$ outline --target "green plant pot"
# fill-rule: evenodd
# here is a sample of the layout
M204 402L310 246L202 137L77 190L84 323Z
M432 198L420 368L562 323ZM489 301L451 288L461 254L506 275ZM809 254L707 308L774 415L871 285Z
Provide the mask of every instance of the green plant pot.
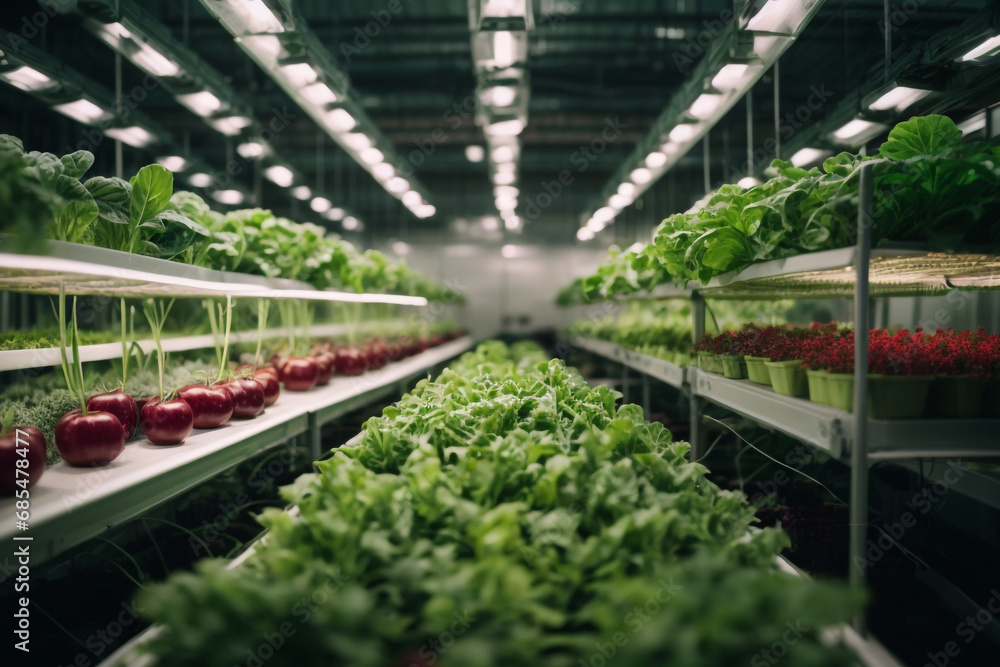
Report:
M698 351L699 368L708 372L722 374L723 370L721 362L716 354L710 352Z
M724 376L731 379L743 379L747 377L747 365L742 356L722 355L718 358L722 366Z
M978 417L981 413L984 392L988 378L965 375L938 375L932 382L927 400L927 412L929 416L940 418L971 418Z
M769 361L764 364L769 372L772 385L776 393L789 396L805 396L808 391L808 385L805 369L801 369L802 359L797 360Z
M826 396L828 400L827 405L849 412L853 412L854 388L854 375L846 373L833 373L827 372L825 382Z
M807 369L806 372L808 387L808 392L810 400L819 404L830 405L827 384L827 378L830 374L825 370L817 370Z
M746 355L744 359L746 363L747 373L748 379L755 383L767 385L771 385L770 373L765 365L766 362L769 362L769 358L763 357L757 357Z
M868 417L874 419L913 419L921 417L924 413L930 388L933 381L933 376L889 376L868 374Z
M984 389L982 414L987 417L1000 418L1000 378L994 376L986 385Z

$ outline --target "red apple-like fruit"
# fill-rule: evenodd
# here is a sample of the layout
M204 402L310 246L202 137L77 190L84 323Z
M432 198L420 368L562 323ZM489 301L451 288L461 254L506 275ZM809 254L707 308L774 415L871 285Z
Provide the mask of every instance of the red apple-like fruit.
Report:
M366 360L365 356L359 348L352 346L345 346L337 349L335 354L336 358L336 371L339 375L354 376L360 375L364 373L366 364Z
M311 357L288 357L279 369L280 379L286 390L293 391L306 391L316 386L319 378L319 367L315 359Z
M124 449L126 435L124 427L118 417L108 412L88 412L85 416L78 408L65 414L57 423L55 430L55 442L62 458L69 466L84 467L106 465L118 457Z
M134 398L120 389L92 396L87 400L87 409L91 412L108 412L116 416L122 424L125 430L127 441L135 434L139 416L139 406Z
M222 387L202 385L188 385L178 390L178 397L189 405L193 413L193 427L199 429L211 429L220 427L229 421L233 414L234 408L234 402L232 394Z
M0 495L14 496L16 492L34 486L41 477L45 469L46 459L46 443L43 434L36 427L17 426L10 428L8 434L0 436ZM17 465L22 460L26 461L26 465Z
M264 395L264 403L266 407L273 406L279 397L281 386L276 372L271 369L261 369L254 373L254 379L260 383L263 389Z
M183 399L176 398L165 402L158 399L153 399L144 406L140 415L140 424L147 439L152 443L156 445L166 446L180 444L190 433L194 424L194 414L192 408Z
M265 405L265 398L263 385L256 379L237 378L221 384L233 395L234 405L233 417L244 419L252 418L263 412Z
M319 369L318 377L316 386L324 386L329 384L330 380L334 373L336 366L336 357L332 352L322 351L313 356Z

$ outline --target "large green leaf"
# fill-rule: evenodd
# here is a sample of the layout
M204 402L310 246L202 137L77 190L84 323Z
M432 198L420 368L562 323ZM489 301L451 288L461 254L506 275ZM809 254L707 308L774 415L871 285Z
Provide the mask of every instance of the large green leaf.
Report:
M94 155L88 151L80 150L73 153L62 156L60 160L64 167L64 174L78 179L82 177L94 162Z
M880 149L880 154L884 157L896 160L905 160L916 157L937 155L962 142L962 133L951 119L940 115L929 115L914 117L895 126Z
M160 214L166 207L169 202L173 192L173 174L161 165L156 164L143 167L130 181L132 189L130 204L130 226L134 228Z

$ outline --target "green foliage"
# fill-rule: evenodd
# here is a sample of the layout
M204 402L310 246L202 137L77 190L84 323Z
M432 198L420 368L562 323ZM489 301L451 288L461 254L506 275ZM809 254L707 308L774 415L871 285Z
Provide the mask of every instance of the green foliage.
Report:
M660 224L652 243L639 252L619 253L616 248L595 274L583 280L583 295L589 300L636 292L672 279L675 283L700 282L763 261L852 245L858 216L860 168L868 163L874 171L875 197L871 230L873 244L908 243L946 251L995 252L1000 250L1000 222L984 223L998 219L1000 187L1000 148L981 142L962 143L962 134L950 119L937 115L912 118L895 126L876 156L867 157L845 153L828 158L821 166L806 170L777 159L770 165L778 174L763 184L746 189L726 184L687 212L671 215Z
M637 405L615 406L620 395L606 387L591 388L562 362L544 360L538 346L507 347L492 341L463 357L434 381L422 380L411 394L366 423L360 442L342 447L282 492L298 509L294 516L271 508L259 517L270 533L239 571L225 571L219 563L203 563L194 574L178 574L141 597L140 604L161 628L149 647L163 666L236 664L285 622L285 645L270 658L275 665L314 664L388 665L434 659L426 664L489 666L512 665L570 667L589 660L601 644L622 633L629 665L745 663L781 637L789 621L800 621L805 630L789 650L794 664L807 667L850 664L846 649L819 644L820 627L845 619L860 606L859 596L838 586L825 586L779 572L774 555L789 542L778 529L748 532L754 514L742 494L721 490L705 478L706 468L687 460L689 445L674 441L661 424L645 422Z

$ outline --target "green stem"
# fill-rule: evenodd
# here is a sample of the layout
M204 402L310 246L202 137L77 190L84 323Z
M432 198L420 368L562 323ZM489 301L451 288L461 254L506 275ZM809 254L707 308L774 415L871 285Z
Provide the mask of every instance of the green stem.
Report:
M225 332L222 354L220 361L219 370L218 381L222 381L228 369L228 354L229 342L231 331L232 309L232 297L227 294L226 301L226 309Z
M127 335L127 314L125 306L125 299L121 297L120 302L121 334L122 352L122 391L126 391L126 386L128 374L128 356Z
M258 334L257 345L253 364L257 365L262 362L261 357L263 339L267 321L269 305L271 303L265 299L258 299Z
M221 347L219 337L219 327L215 309L216 307L215 302L206 299L203 303L208 312L209 322L211 328L217 363L221 374L222 362L222 358Z

